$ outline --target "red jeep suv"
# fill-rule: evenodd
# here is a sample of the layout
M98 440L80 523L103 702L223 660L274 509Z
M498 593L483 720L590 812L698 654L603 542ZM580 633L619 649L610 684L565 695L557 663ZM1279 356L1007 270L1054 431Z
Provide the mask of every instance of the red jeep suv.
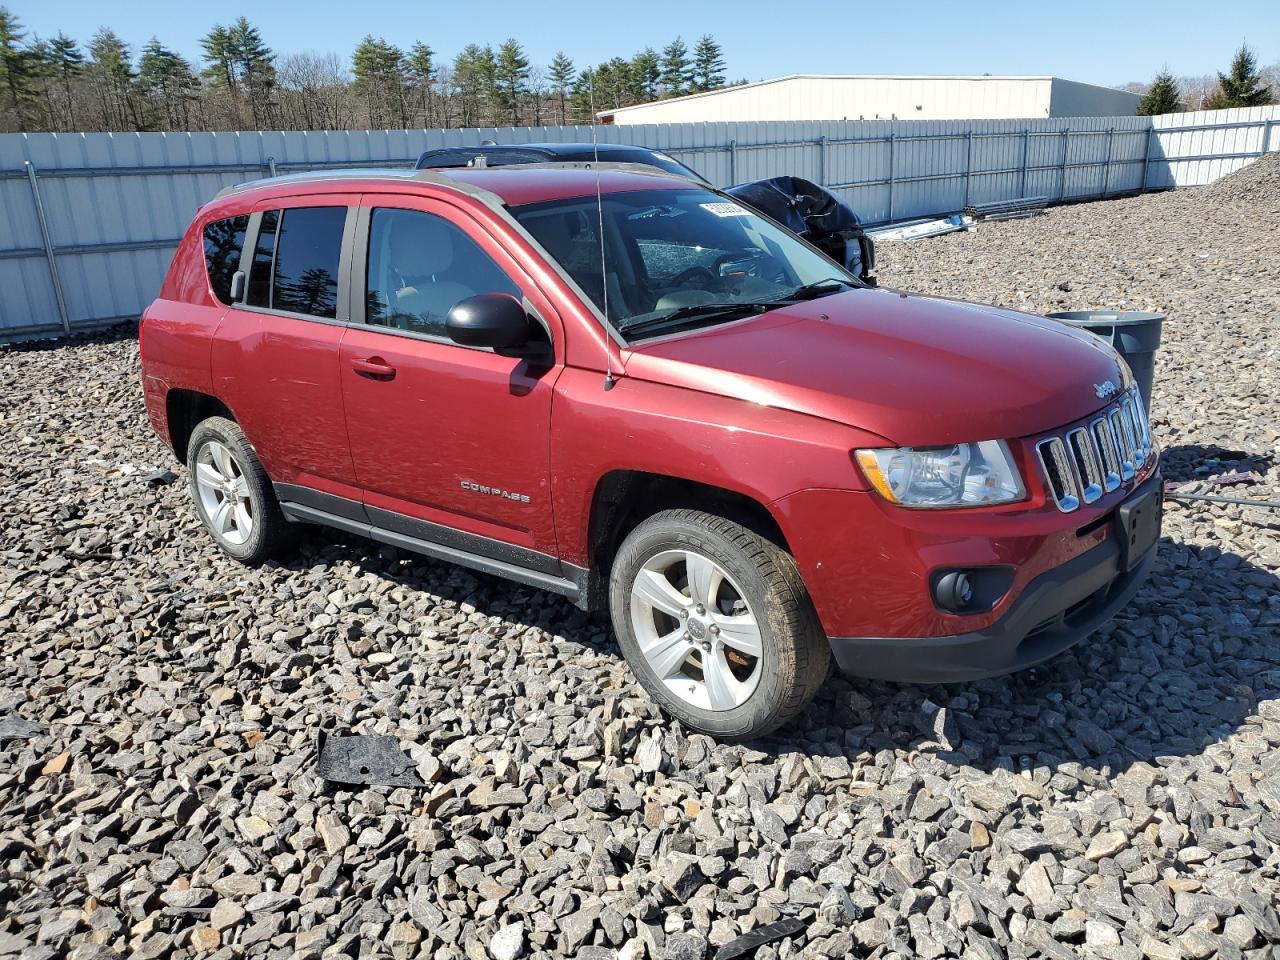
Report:
M556 592L587 608L609 607L622 650L649 695L688 727L732 740L762 735L796 715L823 682L831 654L848 674L931 683L992 676L1041 662L1080 640L1131 599L1152 564L1162 519L1156 448L1128 367L1105 342L1050 320L990 307L869 287L784 228L704 184L629 165L548 165L448 171L359 171L278 178L229 189L199 211L140 330L146 408L157 432L187 465L196 509L223 552L252 564L285 550L297 522L323 524Z

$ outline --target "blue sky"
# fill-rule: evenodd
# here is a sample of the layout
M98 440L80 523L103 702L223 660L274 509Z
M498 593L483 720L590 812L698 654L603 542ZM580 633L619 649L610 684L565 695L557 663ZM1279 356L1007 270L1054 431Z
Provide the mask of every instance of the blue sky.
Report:
M448 59L469 41L497 44L511 35L521 40L534 64L545 64L561 48L580 66L650 46L659 49L678 33L690 43L703 33L713 33L723 46L730 80L758 79L790 73L1049 74L1106 85L1147 79L1165 64L1176 74L1200 75L1224 68L1236 46L1247 39L1264 65L1280 61L1280 0L1227 0L1218 3L1132 0L1054 2L921 2L816 4L755 0L645 0L641 3L511 0L440 4L426 0L287 0L268 0L240 7L175 0L167 3L97 0L2 0L32 33L47 36L62 30L84 43L100 25L109 25L137 49L153 35L192 60L200 58L199 39L213 23L246 15L260 27L268 44L278 53L312 50L345 54L368 32L406 47L420 39Z

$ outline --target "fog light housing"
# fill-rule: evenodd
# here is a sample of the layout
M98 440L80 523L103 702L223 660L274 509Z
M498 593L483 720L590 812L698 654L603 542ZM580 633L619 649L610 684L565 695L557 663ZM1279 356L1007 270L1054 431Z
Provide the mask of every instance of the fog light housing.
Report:
M954 612L962 612L970 606L974 597L973 585L968 574L963 571L951 571L938 579L934 587L935 601L940 608Z
M978 566L966 568L946 568L933 571L930 577L930 589L933 602L936 608L945 613L970 615L987 612L996 607L1008 593L1014 578L1014 568L1006 566Z

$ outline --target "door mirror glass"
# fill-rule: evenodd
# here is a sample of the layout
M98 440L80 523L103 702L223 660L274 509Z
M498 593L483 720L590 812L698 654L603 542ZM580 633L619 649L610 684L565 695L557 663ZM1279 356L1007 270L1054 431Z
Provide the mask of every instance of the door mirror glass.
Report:
M447 335L456 343L466 346L490 348L499 353L517 352L528 345L531 337L532 323L522 303L509 293L482 293L459 301L448 312L446 322Z

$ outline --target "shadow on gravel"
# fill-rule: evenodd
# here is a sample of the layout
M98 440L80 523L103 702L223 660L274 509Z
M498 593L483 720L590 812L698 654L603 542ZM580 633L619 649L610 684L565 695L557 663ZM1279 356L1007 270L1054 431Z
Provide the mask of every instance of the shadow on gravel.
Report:
M1217 445L1182 444L1173 446L1161 451L1161 471L1165 482L1182 483L1197 480L1203 480L1210 476L1236 471L1248 473L1264 473L1272 467L1274 459L1270 454L1252 454L1245 451L1228 449Z
M1280 614L1280 578L1234 554L1211 546L1188 545L1165 537L1152 578L1118 617L1069 651L1037 667L1009 676L964 684L923 686L869 682L833 677L801 722L827 724L772 739L770 751L811 750L815 739L824 745L823 753L850 755L890 748L932 752L952 762L989 771L1002 768L1017 772L1042 768L1087 782L1101 771L1113 776L1138 761L1163 766L1163 758L1196 755L1236 734L1261 700L1280 698L1280 649L1275 640Z
M63 351L71 350L84 345L104 345L129 340L138 340L138 321L128 320L111 326L93 330L77 332L68 337L45 335L35 338L0 344L0 354Z
M1117 617L1073 649L1040 666L1005 677L961 684L928 686L864 681L833 674L811 706L779 734L748 745L764 753L854 757L884 750L932 753L958 766L1018 772L1042 768L1086 786L1102 775L1113 776L1138 761L1161 766L1163 758L1201 754L1208 745L1229 740L1264 699L1280 698L1280 651L1274 639L1280 608L1280 580L1268 572L1216 547L1188 545L1165 537L1152 578ZM537 628L621 658L606 614L587 614L555 595L326 531L307 534L303 554L287 566L299 568L345 556L382 577L515 623ZM892 761L876 767L892 771Z

